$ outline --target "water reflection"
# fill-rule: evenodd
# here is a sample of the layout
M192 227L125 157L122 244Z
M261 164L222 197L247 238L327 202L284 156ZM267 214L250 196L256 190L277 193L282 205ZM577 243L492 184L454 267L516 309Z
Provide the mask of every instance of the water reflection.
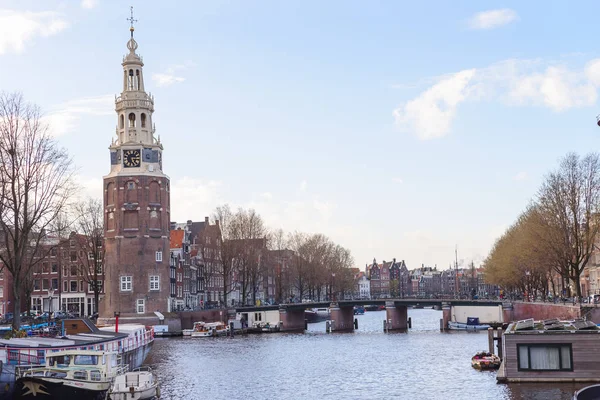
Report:
M439 333L441 312L427 309L409 310L413 325L409 333L383 334L384 311L369 312L359 317L359 329L351 334L325 334L325 323L311 324L305 334L273 334L238 336L234 338L179 338L157 339L147 363L153 366L159 376L163 399L261 399L270 398L301 399L323 398L328 399L391 399L500 399L555 400L570 399L574 391L586 385L535 385L527 384L501 385L496 383L495 372L474 370L470 365L470 359L474 353L487 348L487 332L468 332Z

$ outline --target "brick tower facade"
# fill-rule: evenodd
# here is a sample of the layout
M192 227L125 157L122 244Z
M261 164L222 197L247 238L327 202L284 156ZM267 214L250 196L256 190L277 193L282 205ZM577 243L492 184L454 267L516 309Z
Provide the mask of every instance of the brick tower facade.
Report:
M117 117L116 137L110 145L110 173L103 179L105 217L105 295L100 307L100 318L111 318L117 311L122 316L140 316L158 311L167 311L167 302L170 294L169 271L170 190L168 177L162 171L162 156L163 146L155 135L155 127L152 120L154 109L154 98L145 92L142 59L136 52L138 45L133 36L134 30L132 25L130 39L127 44L129 52L123 59L123 90L115 102Z

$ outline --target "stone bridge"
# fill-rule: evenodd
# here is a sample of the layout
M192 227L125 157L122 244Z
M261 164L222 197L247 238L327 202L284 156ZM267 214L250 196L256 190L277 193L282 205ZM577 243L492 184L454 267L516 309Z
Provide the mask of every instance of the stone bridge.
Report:
M452 317L452 307L458 306L493 307L505 309L510 313L513 305L501 301L489 300L441 299L427 299L405 298L400 299L352 300L342 300L335 302L316 302L283 304L270 306L242 307L236 308L236 313L246 312L279 311L281 331L303 331L306 325L304 310L311 308L330 308L331 331L351 331L355 328L354 319L354 306L381 305L385 306L386 312L386 331L402 331L408 328L407 308L411 306L438 307L443 311L442 326L447 328L447 323Z

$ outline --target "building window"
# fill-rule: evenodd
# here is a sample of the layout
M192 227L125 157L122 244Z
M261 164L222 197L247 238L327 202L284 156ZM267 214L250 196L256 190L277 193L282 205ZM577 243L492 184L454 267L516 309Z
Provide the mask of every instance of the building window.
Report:
M518 371L572 371L572 349L571 344L517 344Z
M150 290L159 290L159 276L150 276Z
M137 299L137 312L138 314L142 314L145 313L145 300L143 299Z
M58 271L58 265L56 264L52 264L51 271L53 273L57 273Z
M34 279L33 282L34 291L39 291L40 289L40 281L38 279Z
M77 252L75 251L71 251L70 254L70 261L73 262L77 261Z
M63 281L63 292L68 292L68 283L67 281Z
M42 289L44 290L48 290L49 288L49 280L47 279L43 279L42 282Z
M156 254L156 262L162 262L162 251L157 251Z
M70 280L70 291L73 292L77 292L78 285L76 280L72 280L71 282Z
M77 265L72 265L70 269L70 272L71 276L77 276L78 274L78 269Z
M45 261L42 265L42 273L46 274L49 273L49 267L48 263L45 263Z
M81 279L79 282L79 291L82 292L84 291L84 287L83 282Z
M88 260L94 260L94 253L92 252L88 252Z
M120 283L121 291L131 291L132 289L132 277L130 276L121 276L120 279Z
M52 285L51 286L53 290L58 290L58 280L57 278L53 278L51 281Z

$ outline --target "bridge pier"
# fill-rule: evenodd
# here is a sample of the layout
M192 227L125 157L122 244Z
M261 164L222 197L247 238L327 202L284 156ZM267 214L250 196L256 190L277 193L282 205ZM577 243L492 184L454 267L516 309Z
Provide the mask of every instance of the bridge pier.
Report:
M513 321L514 321L514 311L513 304L511 303L503 303L502 306L502 311L503 323L509 323Z
M288 309L284 307L279 308L280 320L280 331L284 332L297 331L305 331L305 316L304 309Z
M331 303L330 308L330 318L332 321L331 332L342 331L354 331L354 306L348 306L340 307L338 303Z
M452 318L452 305L449 303L443 302L442 305L442 319L440 329L442 331L448 331L448 322L450 322Z
M393 302L386 302L386 309L387 329L388 331L393 330L407 330L408 326L407 310L407 306L398 306Z

